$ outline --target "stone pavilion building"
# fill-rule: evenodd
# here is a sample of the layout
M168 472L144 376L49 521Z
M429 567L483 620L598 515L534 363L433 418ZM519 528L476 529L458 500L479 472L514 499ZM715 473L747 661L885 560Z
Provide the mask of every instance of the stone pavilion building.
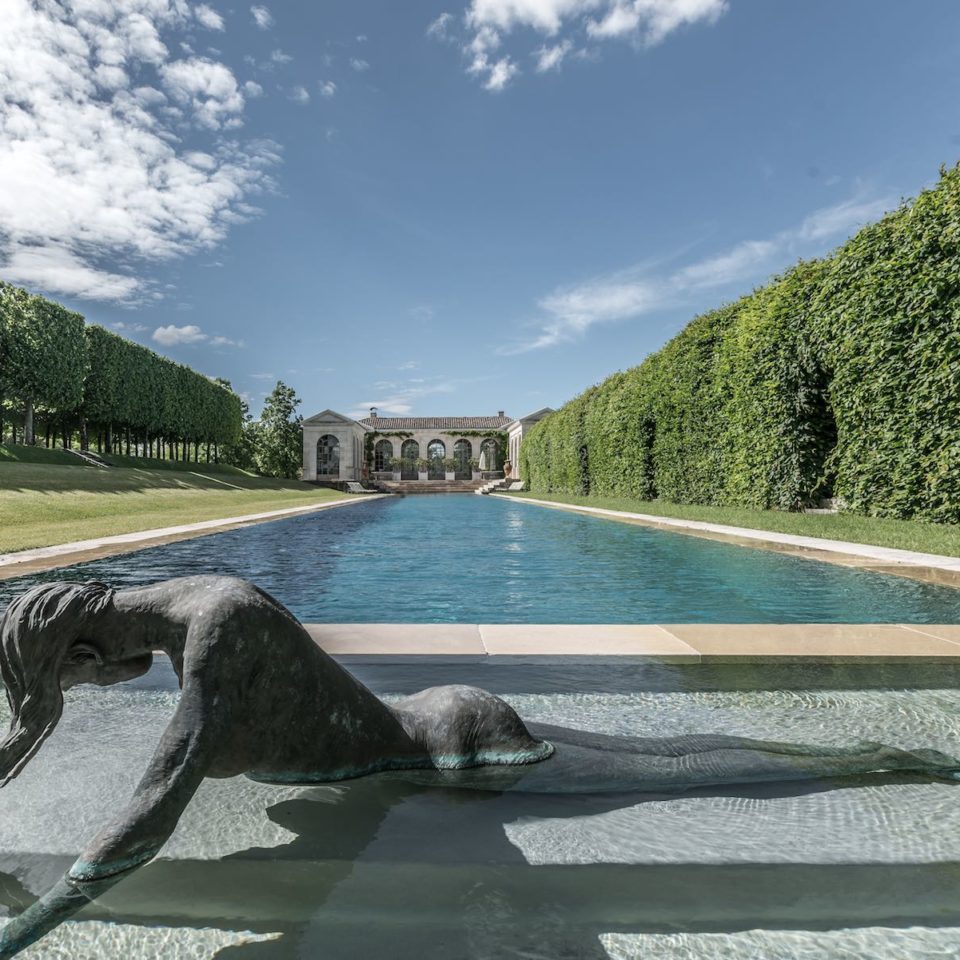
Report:
M303 420L303 479L311 481L359 481L375 477L403 481L424 481L469 480L503 469L504 461L509 461L510 477L517 477L520 445L525 432L553 410L544 408L519 419L511 418L501 411L495 416L453 417L381 417L374 408L366 418L354 419L329 409Z

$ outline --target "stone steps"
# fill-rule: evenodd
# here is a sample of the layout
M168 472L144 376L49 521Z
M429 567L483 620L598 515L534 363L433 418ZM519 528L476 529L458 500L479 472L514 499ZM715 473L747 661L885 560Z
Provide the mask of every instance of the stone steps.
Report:
M377 481L376 486L385 492L399 494L475 493L486 481L461 480L447 481L448 480L418 481Z

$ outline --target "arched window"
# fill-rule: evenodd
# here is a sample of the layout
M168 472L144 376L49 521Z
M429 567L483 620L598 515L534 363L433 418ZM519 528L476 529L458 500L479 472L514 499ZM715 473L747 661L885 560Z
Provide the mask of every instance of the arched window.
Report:
M416 480L418 477L418 468L416 462L420 456L420 450L418 442L411 439L404 441L401 447L401 457L403 461L401 475L401 479L406 480Z
M499 467L499 444L494 438L486 438L481 445L481 462L480 466L483 471L496 471Z
M453 456L456 463L455 473L457 479L470 479L471 473L470 460L472 456L472 445L470 441L466 439L460 439L455 442L453 450Z
M440 439L434 439L428 444L427 453L427 458L429 462L428 475L429 479L445 479L445 468L443 462L446 452L445 444Z
M393 457L393 445L389 440L381 439L375 444L374 459L374 471L387 471L392 469L391 461Z
M340 449L339 439L332 435L324 435L318 440L317 449L317 476L339 477Z

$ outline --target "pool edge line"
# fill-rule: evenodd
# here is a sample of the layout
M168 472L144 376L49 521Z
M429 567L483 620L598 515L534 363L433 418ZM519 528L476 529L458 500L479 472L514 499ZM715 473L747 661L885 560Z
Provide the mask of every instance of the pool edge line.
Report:
M0 581L41 572L166 544L310 513L389 497L389 494L370 494L246 515L220 518L161 528L157 528L0 554Z
M854 623L723 624L701 623L646 624L571 624L353 623L304 623L304 627L313 640L331 656L367 659L470 658L480 660L503 658L627 658L668 665L727 664L859 664L960 663L960 624Z
M941 585L960 588L960 558L857 543L747 528L595 507L506 495L490 494L493 498L512 503L522 503L579 513L613 521L633 524L735 545L781 553L803 559L829 563Z

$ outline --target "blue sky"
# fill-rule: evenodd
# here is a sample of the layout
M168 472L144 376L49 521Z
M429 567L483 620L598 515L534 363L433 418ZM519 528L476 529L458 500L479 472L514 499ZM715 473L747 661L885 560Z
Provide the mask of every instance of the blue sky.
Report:
M697 313L746 292L798 258L826 253L861 225L935 181L939 166L960 159L960 5L953 1L828 0L423 0L281 0L260 5L172 0L4 0L4 30L0 32L0 276L58 298L88 317L211 375L227 376L256 408L279 377L298 389L305 416L329 406L356 415L375 403L383 415L518 415L561 402L659 347Z

